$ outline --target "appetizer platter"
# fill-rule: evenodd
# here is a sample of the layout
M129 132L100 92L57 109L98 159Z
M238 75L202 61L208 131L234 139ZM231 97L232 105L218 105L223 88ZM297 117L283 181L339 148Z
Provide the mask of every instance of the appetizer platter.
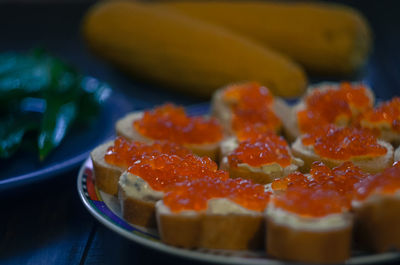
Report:
M289 261L319 263L371 263L398 258L400 245L400 232L397 225L400 221L400 165L398 161L398 121L400 117L400 105L397 98L375 105L373 92L363 83L323 83L309 88L306 94L293 106L272 95L266 86L251 82L227 85L214 93L210 112L192 114L183 108L169 103L145 111L129 113L115 123L116 138L93 149L90 157L81 168L78 178L78 190L85 205L96 218L111 229L137 242L167 252L212 262L258 264L267 262L278 264Z

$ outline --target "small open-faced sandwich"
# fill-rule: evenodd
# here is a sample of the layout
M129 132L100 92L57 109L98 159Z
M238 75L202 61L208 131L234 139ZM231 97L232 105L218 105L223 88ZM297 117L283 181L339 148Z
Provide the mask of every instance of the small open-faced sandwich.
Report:
M127 115L116 123L116 129L117 135L122 136L128 139L149 143L155 140L165 140L180 144L189 149L199 156L207 156L216 161L218 157L219 144L223 139L223 129L217 120L211 117L197 116L188 116L185 112L184 108L170 104L166 104L143 112L135 112Z
M381 171L393 163L393 148L390 143L377 139L373 133L369 130L350 127L337 127L333 125L327 125L327 126L314 129L313 131L298 137L292 145L292 151L294 156L298 157L304 161L304 166L300 169L306 173L314 161L322 161L331 168L340 164L346 161L350 161L367 172L373 173Z
M367 176L358 168L349 162L332 169L320 163L314 164L309 175L304 175L300 173L294 173L282 179L278 179L270 185L274 193L266 210L267 222L267 229L266 233L267 241L267 253L280 259L309 263L341 263L350 257L353 221L350 210L354 189L354 184Z
M328 124L334 124L340 127L348 126L363 112L372 108L374 103L374 96L371 90L365 84L343 82L338 84L334 83L323 83L310 87L307 93L301 101L291 109L291 114L286 119L282 119L284 130L288 140L292 141L302 134L312 131L314 128L324 126Z
M361 127L376 130L378 133L378 137L386 141L396 145L400 144L400 97L395 97L389 101L383 102L375 108L370 110L363 113L359 121Z
M224 127L228 135L234 135L243 139L242 133L249 128L255 127L260 132L272 131L280 134L282 126L281 119L286 117L290 112L290 107L282 100L273 96L266 87L254 82L233 84L220 89L215 92L212 101L212 114L219 119Z
M282 137L276 135L275 133L270 132L268 133L258 134L241 141L234 137L229 138L221 143L221 151L222 159L220 165L221 169L228 171L231 178L238 178L249 179L256 183L265 184L272 182L274 179L283 177L293 172L303 165L303 161L293 156L287 143Z
M147 227L156 227L155 214L155 203L159 200L161 200L166 192L173 188L181 182L188 180L193 180L205 177L228 178L227 173L219 170L217 164L209 158L202 158L192 155L187 155L183 158L176 155L161 154L159 155L143 156L129 167L127 171L123 172L119 180L118 191L123 218L131 223Z
M355 241L361 247L367 250L378 252L383 252L393 250L400 251L400 163L395 161L394 165L386 169L382 172L368 177L356 184L357 196L353 201L352 206L355 216Z
M109 194L116 195L118 191L118 183L121 173L136 161L142 158L142 156L149 156L163 154L176 155L182 157L192 153L191 151L179 145L170 142L162 141L156 141L151 144L149 144L128 140L122 137L118 137L113 141L107 142L95 148L90 155L93 166L95 183L99 189Z
M224 179L207 177L188 181L180 184L166 194L162 201L157 202L156 208L158 227L161 239L165 243L176 246L190 248L229 249L233 250L262 249L264 245L264 238L265 224L263 212L268 202L270 194L263 185L255 184L248 180L228 178Z

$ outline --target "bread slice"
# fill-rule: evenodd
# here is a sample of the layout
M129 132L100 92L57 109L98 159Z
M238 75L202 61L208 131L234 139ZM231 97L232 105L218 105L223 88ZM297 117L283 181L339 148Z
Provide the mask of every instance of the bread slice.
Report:
M118 184L118 196L121 208L121 212L124 219L130 223L150 228L156 228L155 209L155 203L163 197L164 193L151 188L149 184L141 178L126 171L121 174Z
M398 146L400 143L400 132L397 127L399 122L400 117L399 113L400 109L400 97L395 97L388 101L382 102L375 107L375 108L365 112L361 116L359 122L360 126L364 128L368 128L377 131L379 134L379 138L386 141L391 143L395 146ZM375 120L378 119L378 121Z
M232 123L233 113L232 108L235 102L226 101L223 97L224 92L229 88L235 84L232 84L219 89L213 94L211 105L211 114L219 120L228 136L233 136L234 134L232 127ZM280 120L287 119L291 117L291 109L287 103L283 100L277 97L274 97L274 100L271 105L271 109L274 113ZM279 127L276 132L278 135L281 131L281 127ZM237 84L238 86L242 84Z
M290 165L285 167L280 166L278 163L271 163L267 165L256 167L251 166L245 163L241 163L236 166L230 165L228 157L239 145L238 141L233 137L224 140L221 144L221 152L222 158L220 164L221 169L229 172L229 176L232 178L240 178L252 180L254 183L263 184L267 184L271 182L275 179L284 177L297 170L301 166L303 166L303 161L299 159L292 156L292 161ZM288 150L290 155L291 155L290 149Z
M340 88L340 83L330 82L322 82L308 87L307 91L303 97L292 107L288 110L281 111L276 113L285 113L286 118L281 118L283 126L284 133L289 142L292 142L302 134L301 130L300 130L297 118L297 113L307 108L306 102L307 98L311 95L316 91L325 91ZM350 106L352 113L352 117L348 117L347 119L341 119L335 124L338 126L348 126L363 110L355 108ZM365 86L367 88L366 93L371 102L370 107L372 107L375 99L372 91L369 87ZM352 83L352 85L356 85L359 83ZM318 124L315 125L318 126Z
M362 180L355 185L357 193L355 198L352 202L352 208L356 218L355 235L355 240L361 248L372 251L379 252L383 252L393 250L400 250L400 177L400 165L397 161L393 166L387 168L384 172L370 176Z
M128 114L124 117L117 121L115 128L117 135L132 140L146 143L150 143L154 142L154 140L142 135L134 128L133 124L135 120L140 120L143 116L143 112L134 112ZM216 162L219 158L219 146L220 142L219 141L215 143L203 144L184 144L183 146L187 148L197 155L202 157L205 156L209 157Z
M267 224L266 235L266 249L268 254L279 259L304 263L341 263L350 257L352 230L353 223L352 218L348 213L327 215L327 216L317 218L305 217L280 209L276 208L270 203L267 208L266 213Z
M120 177L118 182L119 198L123 216L128 222L139 225L150 227L155 225L155 214L154 207L155 203L163 198L165 192L175 189L179 183L184 183L189 182L207 177L207 183L215 178L215 181L228 178L227 173L217 170L217 164L208 158L202 158L192 155L188 155L181 157L176 155L156 154L157 155L144 156L139 160L135 161Z
M394 250L400 250L400 193L393 195L374 195L362 202L357 201L353 202L353 211L355 215L355 241L358 247L367 250L379 253Z
M378 140L378 144L386 148L387 151L385 155L381 156L373 157L355 157L350 160L355 165L361 168L364 172L375 173L380 172L391 165L393 162L393 149L392 145L382 140ZM299 169L303 172L309 172L310 169L313 162L318 161L322 161L326 165L331 168L338 166L346 161L326 158L322 157L315 153L312 146L307 146L303 145L302 141L302 137L298 137L292 145L292 151L294 156L299 158L304 161L304 165Z
M124 170L124 168L118 167L107 163L104 159L104 157L109 147L113 146L114 142L110 141L96 147L90 154L93 166L94 176L96 186L101 190L107 193L112 195L116 195L118 191L118 181L120 176Z
M114 141L110 141L96 147L90 154L93 165L95 182L98 188L107 193L113 195L117 195L118 189L118 183L121 173L131 165L128 164L135 162L136 159L141 158L144 153L153 152L152 155L157 153L164 152L175 154L181 157L191 153L190 151L178 145L172 143L156 141L154 145L144 144L138 142L126 140L125 138L117 137ZM105 157L110 147L112 147L111 152L116 165L111 164L106 161Z
M261 213L248 210L226 199L211 199L209 203L218 205L214 211L207 210L199 212L193 211L185 211L178 213L174 213L161 201L157 202L156 206L156 210L159 233L162 241L167 244L187 248L197 248L220 249L238 250L259 249L263 248L264 242L263 236L265 227L264 217Z
M220 122L220 123L223 127L226 134L227 135L233 135L233 132L231 126L232 117L231 102L226 102L223 98L223 94L226 88L230 86L226 86L215 91L212 97L211 104L211 115L217 118Z

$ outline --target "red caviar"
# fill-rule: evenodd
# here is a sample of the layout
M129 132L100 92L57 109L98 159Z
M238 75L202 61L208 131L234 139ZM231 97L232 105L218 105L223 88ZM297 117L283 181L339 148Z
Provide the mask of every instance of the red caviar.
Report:
M169 207L172 212L177 212L187 210L201 211L206 209L209 200L215 198L226 198L238 204L247 209L257 211L263 211L269 201L270 193L265 191L264 185L255 184L248 180L244 180L239 178L235 179L223 179L206 177L190 181L181 182L165 195L163 199L164 204Z
M166 104L149 111L145 111L143 117L133 123L134 128L141 134L152 139L161 140L167 140L181 144L199 144L214 143L220 141L223 136L222 128L216 119L212 118L208 119L203 117L196 116L192 117L187 116L183 107L178 107L172 104Z
M308 95L305 101L306 108L298 112L297 115L300 131L304 132L308 132L317 126L320 126L332 123L335 124L345 125L349 124L352 118L361 112L373 107L373 103L371 98L369 97L367 88L362 84L354 85L343 81L337 89L333 88L323 89L313 91L310 95Z
M331 169L320 162L315 162L312 167L310 173L310 178L300 173L294 173L282 179L278 179L273 182L271 186L274 191L286 191L280 194L274 202L277 207L305 216L316 217L324 216L328 214L339 213L350 208L351 202L355 195L355 185L368 176L361 169L355 166L350 162L346 162L335 168Z
M129 141L122 137L117 137L114 142L114 145L109 147L104 157L105 161L109 164L124 168L126 168L134 162L139 159L143 156L151 156L159 154L173 154L182 157L192 153L189 150L179 145L169 142L161 142L157 141L152 144L147 144L135 141Z
M291 156L289 153L289 148L287 143L283 138L278 136L273 133L267 133L259 136L255 138L251 138L240 142L238 147L235 149L233 153L228 156L229 164L232 166L237 167L238 164L245 163L253 167L257 167L274 163L277 163L283 167L289 166L291 163Z
M304 135L301 142L305 145L313 145L315 153L325 158L340 160L348 160L354 157L367 156L372 156L372 157L384 155L387 151L385 147L379 144L376 137L370 130L354 128L340 128L330 125L316 129L315 129L310 133Z
M306 188L309 184L309 180L306 176L299 172L294 172L283 178L279 178L274 180L271 184L271 188L275 191L286 191L286 189L290 186L294 186Z
M175 155L170 155L162 154L155 156L145 156L138 160L131 166L129 167L128 172L138 176L147 182L154 190L161 191L166 191L178 183L187 180L192 180L202 178L208 176L223 179L227 179L228 175L226 172L219 170L217 164L207 157L202 158L192 155L188 155L183 158Z
M374 175L372 175L360 182L355 185L357 190L357 199L362 200L366 198L370 195L375 193L382 194L392 194L400 190L400 162L395 162L392 166L386 169L382 172Z
M374 109L367 112L362 116L361 122L363 125L363 121L367 123L379 123L383 122L388 124L394 130L400 133L400 97L396 97L391 100L380 105ZM368 125L365 127L369 127Z
M234 131L239 139L246 139L247 137L251 137L251 132L256 131L257 133L274 132L278 131L281 125L281 123L279 119L271 109L266 106L255 108L235 108L232 121L232 127Z
M274 100L272 95L267 88L255 82L250 82L242 84L234 85L229 87L224 91L223 96L224 100L234 105L238 104L243 105L251 105L256 102L260 104L271 104Z
M331 189L336 191L340 193L346 201L350 204L355 195L355 184L359 183L362 180L369 176L367 173L363 172L360 168L356 166L351 162L348 161L332 169L326 166L321 162L314 162L311 169L310 173L314 181L324 187L324 189Z
M350 206L340 193L334 190L315 188L308 188L306 189L294 186L287 189L285 193L280 194L273 197L274 206L305 217L322 217L331 214L341 213L345 210L349 210Z
M266 87L262 86L257 83L246 83L239 85L234 85L225 90L223 97L226 102L231 105L233 114L232 123L232 129L240 139L245 139L247 135L247 131L256 129L258 132L277 131L281 128L281 122L272 109L274 98Z

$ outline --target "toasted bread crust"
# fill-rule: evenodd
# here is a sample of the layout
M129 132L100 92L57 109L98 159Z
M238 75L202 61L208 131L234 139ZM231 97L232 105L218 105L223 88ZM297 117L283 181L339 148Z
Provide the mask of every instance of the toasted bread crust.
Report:
M350 161L354 163L356 166L360 167L363 171L374 174L382 171L393 163L393 146L386 142L379 140L378 139L378 143L387 149L387 153L383 156L361 159L351 159ZM331 168L338 166L345 161L339 160L335 160L321 157L312 150L308 150L301 142L301 136L292 144L292 152L295 157L298 157L304 161L304 165L300 169L303 173L307 173L310 169L313 162L317 161L321 161L327 166Z
M400 146L396 148L394 155L394 161L400 161Z
M275 98L274 103L272 107L275 113L281 121L282 123L282 130L281 128L282 133L285 137L289 143L293 142L296 138L299 134L300 136L299 130L297 126L296 115L292 107L287 104L286 102L279 98Z
M222 97L223 93L229 86L227 86L217 90L213 95L211 103L211 115L218 119L223 127L226 134L227 135L233 135L232 128L231 129L232 113L230 107L227 103L228 102L224 101Z
M383 252L393 250L400 250L400 198L398 197L386 195L388 196L380 196L368 201L362 203L360 207L355 207L353 208L355 215L355 241L361 248L376 252Z
M317 231L297 230L288 226L278 224L269 218L267 218L267 228L266 237L267 253L279 259L297 261L295 262L328 263L341 263L350 257L351 241L351 225L343 228L330 231Z
M201 231L202 215L189 215L185 216L170 214L158 214L157 217L158 227L161 241L167 244L187 248L193 248L198 247L198 243L200 238Z
M108 148L113 145L113 140L103 144L97 147L91 152L90 156L92 161L95 181L97 187L101 190L109 194L114 195L118 194L118 181L120 176L124 169L109 164L104 160L104 156Z
M130 140L142 142L150 144L154 141L142 135L134 129L133 124L134 121L141 118L143 116L143 112L131 112L133 113L129 113L125 116L117 121L115 125L116 134Z
M252 249L262 249L264 245L265 223L262 215L236 215L232 214L228 215L209 215L205 214L202 220L202 234L199 243L199 247L217 249L243 250Z
M239 250L254 249L261 249L265 243L263 238L265 223L262 215L250 215L236 214L221 215L201 213L179 214L157 212L157 220L161 239L164 243L185 248L198 248L221 249Z
M115 127L117 135L131 140L136 141L142 142L150 144L155 141L142 135L133 127L133 122L138 119L139 119L143 116L143 112L134 112L128 114L124 117L122 119L118 120ZM187 148L197 155L202 157L205 156L211 157L210 158L215 161L218 161L219 157L219 146L220 142L215 143L207 144L184 144L183 146Z
M282 177L277 175L262 173L264 172L256 172L252 171L247 168L242 166L237 166L239 167L229 167L228 171L229 173L230 178L239 178L248 179L254 182L255 183L262 184L266 184L270 183L276 178Z
M150 201L146 201L134 198L126 195L125 191L119 186L119 199L121 206L121 210L123 218L130 223L137 225L146 227L151 228L155 228L156 226L155 206L155 202Z

